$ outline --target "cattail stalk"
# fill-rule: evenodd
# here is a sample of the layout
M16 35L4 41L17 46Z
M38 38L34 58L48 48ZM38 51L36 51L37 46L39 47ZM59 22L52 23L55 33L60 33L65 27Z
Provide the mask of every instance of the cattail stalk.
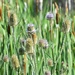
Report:
M24 54L23 63L24 75L26 75L26 70L27 58L26 53Z
M72 75L72 57L71 46L71 42L70 38L69 33L67 33L67 37L68 45L68 53L67 51L68 55L68 64L69 70L68 75Z

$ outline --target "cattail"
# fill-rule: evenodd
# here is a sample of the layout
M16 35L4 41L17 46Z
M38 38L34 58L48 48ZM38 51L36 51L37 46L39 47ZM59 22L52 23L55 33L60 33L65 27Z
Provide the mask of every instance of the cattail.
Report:
M56 16L56 24L60 24L59 23L60 18L59 20L60 16L60 15L57 11Z
M45 71L45 75L51 75L51 72L49 71Z
M9 17L8 25L13 26L17 25L17 15L11 11L8 11L8 19Z
M32 36L33 44L35 45L37 42L37 37L36 33L33 33Z
M48 48L48 44L47 40L43 39L39 40L39 46L44 48Z
M0 5L0 20L2 20L2 7Z
M8 38L11 33L10 26L10 25L8 25L7 28Z
M26 75L26 70L27 58L26 53L24 53L23 62L23 63L24 75Z
M39 5L39 0L34 0L35 9L34 9L37 14L39 11L39 7L38 9Z
M63 26L62 29L63 32L69 32L70 30L70 21L69 20L65 20L65 21L62 26Z
M9 59L7 55L6 54L3 58L4 63L5 62L9 62Z
M19 47L19 53L20 55L24 55L25 50L24 49L22 46L20 49Z
M29 54L33 54L33 40L31 38L27 38L26 43L26 50Z
M13 65L15 68L19 68L20 66L19 61L17 55L12 55L12 61Z

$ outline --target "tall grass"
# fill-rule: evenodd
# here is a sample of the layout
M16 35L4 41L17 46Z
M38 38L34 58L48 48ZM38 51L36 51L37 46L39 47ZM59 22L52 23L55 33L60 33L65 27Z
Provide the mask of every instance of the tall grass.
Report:
M48 2L44 4L42 10L39 10L35 6L33 0L28 0L27 3L28 3L27 6L24 5L25 1L23 0L13 0L7 1L9 0L4 0L3 4L1 1L0 1L2 5L0 7L0 13L3 13L1 14L0 15L0 75L48 75L46 74L50 75L51 72L51 75L75 75L75 61L74 57L75 53L75 19L74 15L70 16L70 13L67 13L65 18L64 12L63 14L61 11L62 11L62 7L60 10L60 7L57 13L59 15L56 15L55 10L56 8L57 10L57 6L53 4L51 10L51 14L52 12L54 16L52 20L53 24L52 31L51 28L51 21L46 19L46 13L50 11L49 8L50 8ZM36 32L32 32L32 30L28 32L27 30L28 24L34 24L34 30L36 30ZM10 18L11 14L16 14L16 16ZM36 9L38 10L39 11L36 11ZM42 40L41 42L39 41Z

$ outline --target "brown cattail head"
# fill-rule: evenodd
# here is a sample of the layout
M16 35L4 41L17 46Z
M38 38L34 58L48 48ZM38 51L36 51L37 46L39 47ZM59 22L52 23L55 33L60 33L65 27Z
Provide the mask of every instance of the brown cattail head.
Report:
M45 75L51 75L51 72L49 71L45 71Z
M24 75L26 75L26 68L27 70L26 66L27 62L27 57L25 52L24 54L23 61L23 65Z
M19 61L17 55L12 55L12 61L13 65L16 69L20 67Z
M0 20L2 20L2 7L0 5Z
M9 59L7 55L6 54L3 58L4 63L5 62L9 62Z
M8 38L11 33L10 26L10 25L8 25L7 28Z
M57 11L56 16L56 24L59 24L59 19L60 15Z
M26 50L29 54L33 54L33 40L31 38L27 38L26 43Z
M39 5L39 0L34 0L35 8L36 9L34 9L37 14L39 11L39 7L38 9Z
M47 40L43 39L39 40L39 46L40 46L46 49L47 47L48 49L48 44Z

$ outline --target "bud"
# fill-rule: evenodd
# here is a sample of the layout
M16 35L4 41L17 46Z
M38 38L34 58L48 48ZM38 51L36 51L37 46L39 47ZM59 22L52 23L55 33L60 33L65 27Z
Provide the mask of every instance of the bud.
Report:
M22 46L23 45L24 46L26 42L27 41L23 38L20 38L20 42Z
M31 38L27 38L26 43L26 50L29 54L33 54L33 40Z
M8 25L13 26L17 25L18 21L17 23L17 16L14 12L10 11L8 11L8 19L9 17Z
M44 48L48 48L48 44L47 40L43 39L42 39L40 40L39 41L39 46L43 47Z
M19 48L19 54L21 55L25 54L23 53L25 52L23 47Z
M35 24L28 24L27 28L27 32L30 33L35 33L36 31L34 25Z
M45 75L51 75L51 72L49 71L45 71Z
M20 66L18 58L16 55L12 55L12 61L13 65L15 68L19 68Z
M6 54L3 58L4 63L5 62L8 62L9 60L8 56Z
M50 58L48 61L48 65L51 66L53 66L53 62Z
M52 19L54 17L53 13L49 12L47 12L46 17L48 20Z

